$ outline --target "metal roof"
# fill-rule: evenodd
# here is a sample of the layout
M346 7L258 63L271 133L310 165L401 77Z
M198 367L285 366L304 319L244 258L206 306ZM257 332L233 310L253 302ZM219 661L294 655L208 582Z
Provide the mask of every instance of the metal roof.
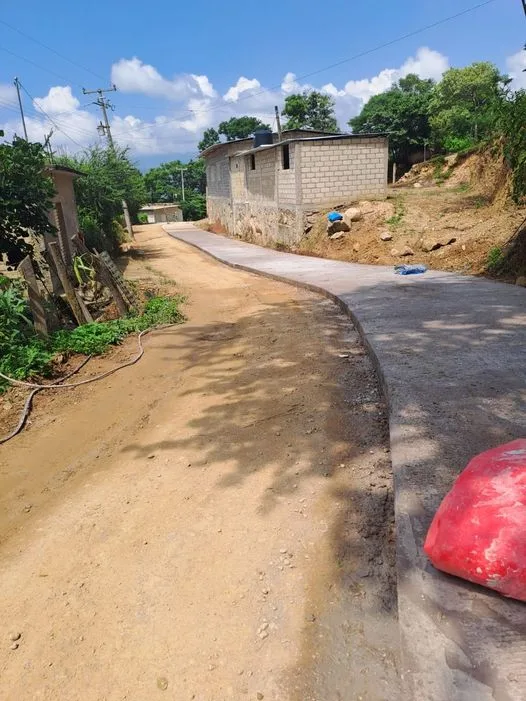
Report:
M70 167L62 165L47 165L45 168L46 171L51 172L63 172L77 176L83 176L86 174L82 172Z
M381 133L355 134L332 134L327 136L307 137L303 137L283 140L272 144L266 144L258 147L238 152L232 155L235 157L250 155L265 150L269 150L287 144L301 142L324 141L365 138L365 139L382 138L388 137L388 133Z
M242 139L222 142L215 144L209 147L200 153L200 157L204 157L208 156L216 150L222 147L229 146L237 143L238 144L249 141L252 142L254 137L252 136ZM323 132L322 130L300 129L290 129L288 130L283 130L282 134L286 134L292 132L300 132L307 133L312 132L318 134L327 134L328 137L334 134L327 132ZM278 136L277 132L273 132L273 138Z

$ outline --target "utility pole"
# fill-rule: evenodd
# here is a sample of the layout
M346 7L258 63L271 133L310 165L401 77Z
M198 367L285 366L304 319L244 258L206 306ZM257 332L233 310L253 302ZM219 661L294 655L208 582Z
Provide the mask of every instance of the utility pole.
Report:
M24 114L20 91L20 82L17 76L14 79L14 84L16 88L17 92L18 99L21 117L23 128L25 139L28 142L28 137Z
M49 154L50 160L53 160L53 153L50 141L52 135L53 135L54 131L52 128L51 131L45 137L44 145L43 146L45 150L47 148Z
M101 121L97 128L97 129L101 135L106 136L110 148L114 152L114 144L108 118L107 109L113 109L112 105L108 99L104 98L104 93L116 91L116 87L114 84L111 88L105 89L87 90L83 87L83 94L87 95L94 94L98 94L98 99L92 104L94 104L101 108L104 121Z
M106 136L111 151L115 154L115 147L108 118L107 109L113 109L113 106L109 100L104 97L104 93L109 92L113 92L117 90L114 84L111 88L105 89L87 90L83 87L83 94L87 95L94 94L98 94L98 99L93 103L101 108L103 119L100 123L97 129L101 135ZM123 198L122 204L126 227L131 238L133 239L134 235L130 216L128 206Z
M182 197L182 201L185 202L185 196L184 177L184 171L187 169L182 167L180 169L181 175L181 179Z
M275 113L277 128L278 138L278 142L281 142L282 138L282 131L279 111L278 106L275 106Z

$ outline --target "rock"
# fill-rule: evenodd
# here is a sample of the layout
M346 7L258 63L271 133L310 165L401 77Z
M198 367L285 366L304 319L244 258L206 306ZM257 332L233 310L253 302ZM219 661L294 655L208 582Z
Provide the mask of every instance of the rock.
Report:
M161 690L166 690L168 687L168 680L164 677L159 677L157 680L157 687Z
M346 232L350 231L350 225L343 220L333 222L329 222L327 226L327 233L329 236L336 233L341 232Z
M20 640L21 636L21 633L19 632L11 632L9 635L10 640L14 642Z
M439 248L440 248L440 244L438 242L434 241L423 241L422 246L422 250L425 252L430 252Z
M359 221L363 219L363 214L361 210L357 207L349 207L344 213L344 221L351 222L355 222Z
M515 284L519 286L526 287L526 276L521 276L517 277Z
M393 248L392 250L391 248L390 255L393 257L398 257L399 255L399 253L398 249Z
M264 698L264 694L260 692L257 692L256 697L259 700L257 701L262 701Z
M414 252L409 246L405 246L402 250L398 252L398 256L400 257L413 256Z
M266 631L261 631L259 634L259 638L263 640L267 638L269 634L268 631L264 630Z
M425 252L430 252L451 244L457 241L455 237L447 237L443 239L434 239L424 240L422 244L422 250Z
M19 643L15 642L10 646L11 651L12 650L14 650L18 649L19 645Z
M337 240L343 238L345 235L345 233L340 231L341 232L338 232L329 236L330 240Z
M353 250L354 252L358 252L360 248L360 245L357 243L356 242L353 246Z
M417 183L414 184L413 187L418 189L421 188L422 188L422 184L417 182Z
M380 240L385 241L389 241L393 238L391 233L387 232L382 232L384 233L380 234Z

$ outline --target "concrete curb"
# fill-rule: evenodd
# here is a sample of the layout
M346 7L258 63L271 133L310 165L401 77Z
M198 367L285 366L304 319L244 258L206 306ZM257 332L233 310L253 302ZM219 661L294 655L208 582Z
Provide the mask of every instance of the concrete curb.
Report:
M167 233L230 266L309 289L335 301L352 319L373 359L388 403L392 462L394 477L397 544L398 603L402 650L402 671L407 698L422 701L520 701L526 697L526 606L442 574L430 566L422 552L422 543L432 516L456 476L474 454L524 434L524 411L526 407L526 291L512 286L437 271L414 277L396 277L390 268L353 264L281 253L180 225L163 227Z

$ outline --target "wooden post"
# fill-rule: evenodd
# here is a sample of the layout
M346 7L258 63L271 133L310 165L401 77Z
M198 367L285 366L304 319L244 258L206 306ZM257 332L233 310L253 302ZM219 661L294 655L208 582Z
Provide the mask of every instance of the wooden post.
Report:
M25 280L27 284L28 296L29 305L32 313L34 323L34 327L37 333L47 336L49 334L43 297L40 292L32 263L30 257L26 256L18 266L18 270Z
M68 275L71 270L72 264L72 258L71 245L66 226L64 216L62 204L59 200L54 205L56 214L57 228L57 236L62 258L65 264Z
M94 322L82 299L78 296L68 276L67 271L60 253L59 243L53 242L48 244L48 249L61 282L68 302L79 325Z
M396 181L396 176L397 164L395 163L393 163L392 174L392 183L395 183Z

